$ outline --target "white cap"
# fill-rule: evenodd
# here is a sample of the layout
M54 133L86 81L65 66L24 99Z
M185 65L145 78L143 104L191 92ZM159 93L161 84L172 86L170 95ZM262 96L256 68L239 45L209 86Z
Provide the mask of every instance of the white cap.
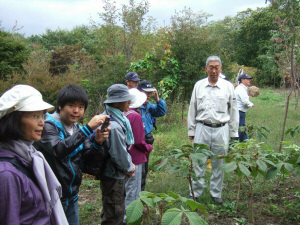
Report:
M138 108L143 105L143 104L146 100L147 99L147 95L144 93L135 88L131 88L129 91L130 94L134 96L134 97L131 101L131 105L130 103L129 108Z
M42 96L40 92L34 88L28 85L17 85L5 92L0 98L0 119L4 116L12 112L17 111L39 111L43 110L52 111L55 107L43 101Z

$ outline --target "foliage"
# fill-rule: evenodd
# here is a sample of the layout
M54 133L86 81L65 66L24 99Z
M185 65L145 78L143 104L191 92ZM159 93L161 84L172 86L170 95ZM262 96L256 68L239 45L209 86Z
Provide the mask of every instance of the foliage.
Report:
M143 217L143 212L146 208L147 218L146 220L147 224L152 224L150 220L150 215L152 214L152 210L156 211L155 215L159 215L159 224L166 225L177 224L181 224L182 221L186 219L189 224L208 224L194 211L198 209L202 211L202 213L207 214L205 208L202 204L186 198L179 195L179 194L169 191L166 193L160 193L156 194L149 192L143 191L139 193L140 198L130 203L127 208L126 213L126 220L127 224L139 224ZM181 208L170 208L165 211L165 207L169 206L173 207L176 202L187 205L190 209L185 209L181 204Z
M175 90L179 85L178 81L179 79L179 66L177 60L172 57L169 48L168 50L168 45L165 45L165 55L161 59L157 57L159 56L148 54L147 52L145 58L136 62L131 63L131 65L128 71L134 71L138 72L140 78L147 76L149 80L149 77L153 84L157 83L158 85L159 96L166 100ZM156 80L159 78L161 80Z
M83 70L89 74L85 74L88 75L91 73L95 73L97 69L97 67L93 59L87 55L87 54L82 48L80 45L76 45L72 46L55 47L53 51L51 51L51 58L49 72L53 75L57 75L65 73L70 70L71 65L72 66L77 70Z
M284 146L283 150L282 152L274 153L273 151L269 150L269 152L264 157L268 158L274 162L275 166L273 165L268 171L266 179L271 179L280 173L283 177L287 175L289 176L292 172L295 176L296 175L300 176L300 147L292 143L288 142L283 142Z
M45 34L39 35L33 35L27 38L27 42L31 44L32 43L40 45L47 50L53 50L58 47L70 46L75 45L80 45L84 49L91 54L95 54L95 50L99 44L97 37L97 31L87 26L78 26L69 31L60 29L54 30L47 29Z
M82 79L89 75L91 73L91 69L87 61L82 65L70 64L67 71L54 78L52 73L50 72L52 56L51 57L51 52L44 50L39 46L35 46L35 50L31 52L31 53L27 62L23 64L23 66L25 73L14 73L11 75L7 75L5 80L0 80L1 86L1 91L4 91L9 88L16 84L24 83L32 86L39 90L42 94L44 99L50 103L56 106L56 97L59 90L64 86L70 84L75 84L80 85Z
M193 188L192 181L198 179L195 174L195 167L202 167L206 164L207 158L214 155L208 148L208 146L204 144L193 143L193 145L183 145L181 149L174 149L169 152L170 157L175 159L175 163L173 160L169 160L169 157L164 157L164 159L160 159L157 161L158 163L155 169L160 169L166 165L168 161L171 161L170 166L166 168L166 172L176 173L178 176L183 177L188 180L189 184L190 184L192 196L195 201L195 196Z
M128 5L123 5L122 8L121 17L123 28L123 53L126 57L127 62L131 62L132 60L133 53L139 47L137 43L139 42L139 38L142 38L143 27L143 23L145 19L145 15L148 13L149 9L149 4L147 0L142 0L140 3L136 4L135 0L130 0Z
M205 30L200 27L205 24L207 19L209 15L203 12L195 13L189 8L184 8L184 10L175 13L171 18L171 26L168 32L168 37L171 51L174 58L178 61L180 72L179 82L182 88L182 101L188 100L191 92L194 84L196 80L200 79L206 76L204 70L206 58L210 55L214 54L214 48L212 51L214 41Z
M237 192L237 198L236 211L237 211L239 199L240 187L242 179L246 178L250 185L250 214L252 223L254 224L253 201L253 186L254 180L258 178L258 174L259 175L263 176L264 180L267 181L275 177L279 174L285 175L289 175L293 171L295 175L300 175L300 154L299 147L295 145L291 144L287 147L285 151L279 153L275 153L272 149L266 146L262 143L259 143L254 140L250 140L247 142L237 143L231 146L231 151L225 156L219 156L219 158L225 158L226 162L219 168L222 169L226 172L235 172L239 179L239 186ZM264 190L265 181L262 189ZM263 194L261 194L261 203L262 199Z
M270 129L267 127L263 126L251 125L247 125L247 129L249 133L249 139L251 139L255 138L259 141L263 140L261 139L263 138L267 139L268 138L268 134L266 133L270 133Z
M232 75L227 78L227 79L231 81L233 83L238 83L238 73L240 69L243 69L245 72L246 73L253 77L253 83L251 82L252 85L255 85L257 82L258 77L257 74L257 69L253 67L239 66L241 65L235 64L231 64L228 68L228 70L227 71Z
M295 128L291 128L287 129L285 133L286 135L289 134L292 136L290 137L294 137L296 133L300 133L300 126L296 126Z
M279 27L275 32L275 36L274 40L277 45L277 51L280 52L275 54L275 59L277 63L286 87L287 83L290 82L290 88L289 93L287 97L285 111L283 126L280 144L279 149L279 153L282 149L282 144L284 139L286 126L287 117L289 108L290 98L293 92L298 100L299 98L299 76L300 60L295 56L300 55L300 51L299 47L300 41L299 37L300 31L299 27L300 23L300 6L298 0L285 1L279 0L272 0L272 5L285 13L284 18L279 15L276 17L276 21Z
M248 66L255 67L260 69L264 62L258 61L258 56L266 53L267 48L270 43L271 31L277 29L277 25L272 22L278 13L279 12L271 7L267 7L265 8L260 8L255 11L249 9L239 13L245 15L243 20L240 25L241 26L235 38L236 48L236 57L238 64Z
M29 50L25 43L24 39L20 38L20 36L12 34L8 32L4 31L0 28L0 79L4 79L6 74L7 75L14 73L12 72L19 72L23 71L22 65L26 60L28 56L29 52Z

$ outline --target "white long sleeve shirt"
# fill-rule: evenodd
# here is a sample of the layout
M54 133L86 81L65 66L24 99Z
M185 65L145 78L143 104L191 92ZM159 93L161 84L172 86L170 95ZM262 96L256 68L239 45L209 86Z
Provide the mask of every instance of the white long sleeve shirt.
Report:
M244 84L240 83L236 88L234 92L235 92L237 98L237 102L239 111L246 112L249 108L253 107L254 104L249 100L248 90L246 86Z
M218 79L218 80L214 87L209 84L208 77L199 81L195 84L191 98L188 115L188 136L195 136L195 130L197 122L203 122L211 124L215 124L226 123L228 122L230 131L230 137L238 137L239 115L234 89L232 84L226 80L222 79Z

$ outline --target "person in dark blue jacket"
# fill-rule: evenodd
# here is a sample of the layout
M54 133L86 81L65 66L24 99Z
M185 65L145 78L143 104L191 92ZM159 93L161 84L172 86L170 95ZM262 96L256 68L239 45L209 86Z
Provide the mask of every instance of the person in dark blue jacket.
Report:
M108 138L110 128L106 129L102 134L99 127L109 115L95 115L86 125L81 126L77 123L83 116L88 105L88 101L86 93L83 88L75 85L68 85L60 90L57 97L57 109L52 115L48 114L44 127L41 140L34 144L37 149L42 152L62 186L62 195L61 202L68 221L70 225L79 225L78 194L82 179L82 172L93 164L94 165L96 161L100 162L105 156L105 152L104 141ZM95 129L95 140L91 143L89 137L93 132Z
M152 135L153 128L155 125L156 117L161 117L165 115L167 109L166 104L164 100L159 98L158 93L155 87L152 86L151 82L147 81L148 80L144 80L139 83L138 88L139 90L143 92L147 95L147 99L145 103L142 105L141 110L141 115L143 120L145 132L145 141L149 144L153 145L154 141L153 134ZM148 160L143 165L143 167L141 189L143 191L145 190L146 180L148 170L149 154L148 156ZM152 96L153 96L156 102L155 104L150 103L149 101Z

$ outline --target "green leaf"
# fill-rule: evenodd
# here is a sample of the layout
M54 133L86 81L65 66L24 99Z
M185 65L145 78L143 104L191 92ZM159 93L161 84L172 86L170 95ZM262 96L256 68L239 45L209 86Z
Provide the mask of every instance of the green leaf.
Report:
M244 161L241 161L240 163L246 166L252 167L252 164L248 162Z
M180 197L180 200L183 202L185 202L189 199L185 197L184 197Z
M159 160L156 165L153 167L151 165L151 168L154 168L155 171L159 170L167 165L168 161L168 158L163 159L161 162ZM161 163L158 164L159 161Z
M257 160L256 163L258 166L262 171L266 171L267 170L267 166L265 162L261 160Z
M174 156L176 160L180 158L185 157L189 155L188 153L178 153L180 154L175 154L175 156Z
M273 167L271 168L267 171L266 178L266 180L269 180L275 177L280 170L279 171L277 167Z
M256 167L252 167L251 174L252 177L256 178L257 177L259 172L257 168L256 170Z
M145 196L148 197L152 197L156 196L156 195L150 192L146 191L143 191L139 192L139 197Z
M207 213L206 209L204 205L198 202L193 201L195 200L189 199L186 201L186 203L192 210L193 211L197 210L195 209L200 209L206 216L207 214Z
M151 208L155 208L155 204L152 198L146 197L147 196L144 196L140 197L140 198L142 202L143 202Z
M175 154L182 153L182 150L180 149L174 149L170 151L170 154Z
M198 166L201 167L205 165L206 161L206 157L202 154L195 154L191 153L190 156L192 160L194 166Z
M249 177L250 176L250 172L248 168L243 165L244 164L239 163L238 165L240 170L245 176Z
M285 164L281 162L276 165L276 166L279 171L281 170L281 169L284 165Z
M292 130L290 133L291 137L294 137L295 135L295 130Z
M156 203L159 202L163 200L162 198L156 196L153 200L155 204Z
M133 223L138 220L142 216L143 212L143 205L140 199L137 199L129 204L126 210L126 221L129 223Z
M208 149L208 146L206 144L198 143L193 143L193 147L195 148L204 149Z
M176 209L171 209L169 210L168 210L164 213L162 218L161 225L179 225L181 224L181 220L183 213L181 210L178 209L174 210Z
M291 172L293 169L293 165L289 163L284 163L284 166L288 172Z
M172 197L177 200L181 197L180 195L176 193L171 191L167 191L168 194Z
M188 218L189 222L190 225L208 225L208 223L204 220L195 212L185 212L186 217Z
M263 159L263 161L274 167L276 167L275 163L269 160L265 159Z
M172 202L176 201L176 199L172 197L169 196L164 199L164 200L169 203Z
M289 134L289 133L294 129L290 128L286 130L285 135Z
M182 147L187 148L192 148L194 146L185 144L183 145L182 146Z
M224 169L225 172L231 172L235 170L236 170L237 166L237 163L235 162L229 162L231 163L226 163L221 166L220 169Z

